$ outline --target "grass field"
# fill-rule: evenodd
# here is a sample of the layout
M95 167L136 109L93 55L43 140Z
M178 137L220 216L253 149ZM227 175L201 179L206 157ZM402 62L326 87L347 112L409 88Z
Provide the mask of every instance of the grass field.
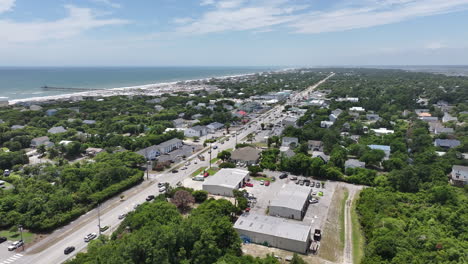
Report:
M212 163L212 164L217 162L217 161L221 159L217 158L213 158L213 160L212 158L210 162Z
M333 195L331 203L329 209L327 217L327 223L325 226L323 233L324 234L320 244L320 249L318 255L321 258L332 262L336 262L340 261L343 255L343 250L338 250L343 248L344 244L341 240L341 228L342 230L341 222L344 212L341 206L343 201L345 197L345 192L347 192L347 189L343 187L337 187Z
M356 209L357 200L359 196L357 192L356 197L352 202L351 213L352 234L353 258L353 263L360 263L364 255L364 243L365 239L360 226L358 215Z
M207 167L201 167L195 171L191 174L192 177L196 176L203 172Z
M21 239L20 233L18 232L4 231L0 231L0 236L5 237L9 240L12 241L16 241ZM35 234L31 233L32 232L23 231L23 241L24 239L25 243L28 243L34 240Z

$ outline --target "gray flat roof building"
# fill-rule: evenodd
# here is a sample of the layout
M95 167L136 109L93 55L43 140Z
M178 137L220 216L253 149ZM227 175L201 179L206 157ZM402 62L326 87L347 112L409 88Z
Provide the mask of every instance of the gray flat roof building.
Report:
M284 184L276 196L275 199L270 202L269 209L269 215L273 216L277 216L299 220L301 220L305 214L309 201L311 190L311 188L294 184Z
M249 177L249 173L247 170L237 169L222 169L216 173L216 174L205 179L204 183L202 188L209 193L215 195L229 196L232 197L233 195L233 190L241 188L245 180Z
M310 244L311 236L310 238L311 229L311 225L305 225L299 222L295 222L280 218L252 213L245 213L239 217L239 218L234 225L234 227L244 242L248 242L266 245L291 251L303 253L306 253Z

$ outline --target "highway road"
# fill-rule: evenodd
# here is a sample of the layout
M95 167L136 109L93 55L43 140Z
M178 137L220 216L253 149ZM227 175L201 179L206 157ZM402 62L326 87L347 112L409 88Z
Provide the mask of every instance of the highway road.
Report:
M98 209L94 209L67 225L57 230L45 238L24 251L11 252L11 256L15 256L15 254L21 254L21 258L0 259L0 264L24 264L28 263L41 264L61 263L72 257L79 252L85 250L87 245L84 241L85 234L94 233L98 233ZM140 184L124 192L125 199L123 201L118 197L113 198L105 202L99 207L101 223L101 227L106 225L112 227L102 234L110 235L116 229L122 220L117 219L119 215L133 210L135 205L143 203L148 195L158 195L159 193L157 182L168 182L171 186L175 186L179 182L188 177L196 170L203 166L208 167L210 160L208 152L209 146L187 158L187 160L174 165L173 167L180 167L177 173L173 173L169 170L160 174L152 174ZM259 116L237 130L237 137L238 143L249 134L260 129L260 123L270 118L275 122L279 120L283 109L283 105L279 105ZM231 136L231 138L223 144L218 142L213 143L211 147L217 146L217 149L213 149L212 158L216 157L217 153L223 150L235 147L235 137ZM325 79L313 86L293 96L288 102L292 104L314 89L333 75L332 73ZM69 246L73 246L77 249L69 255L64 255L64 249ZM197 155L202 152L205 157L205 161L198 160ZM185 171L180 169L188 161L192 162Z

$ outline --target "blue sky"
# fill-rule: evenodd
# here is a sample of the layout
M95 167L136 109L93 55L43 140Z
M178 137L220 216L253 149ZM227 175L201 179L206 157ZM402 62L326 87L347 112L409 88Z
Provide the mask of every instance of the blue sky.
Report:
M230 66L312 66L335 65L429 65L468 64L468 0L125 0L0 0L0 65L7 66L179 66L191 65Z

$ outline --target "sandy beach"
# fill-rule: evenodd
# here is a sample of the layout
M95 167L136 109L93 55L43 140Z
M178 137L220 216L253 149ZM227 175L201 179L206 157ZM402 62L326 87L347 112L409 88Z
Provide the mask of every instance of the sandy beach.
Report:
M59 95L35 97L20 99L9 100L9 105L13 105L23 103L41 103L53 101L60 101L73 100L82 97L99 97L122 96L142 95L149 96L159 96L165 93L182 92L191 92L201 90L217 88L204 83L211 79L218 79L239 78L262 73L258 73L252 73L237 75L233 75L218 77L213 77L193 80L159 83L136 86L102 89L92 90L94 91L77 92Z

